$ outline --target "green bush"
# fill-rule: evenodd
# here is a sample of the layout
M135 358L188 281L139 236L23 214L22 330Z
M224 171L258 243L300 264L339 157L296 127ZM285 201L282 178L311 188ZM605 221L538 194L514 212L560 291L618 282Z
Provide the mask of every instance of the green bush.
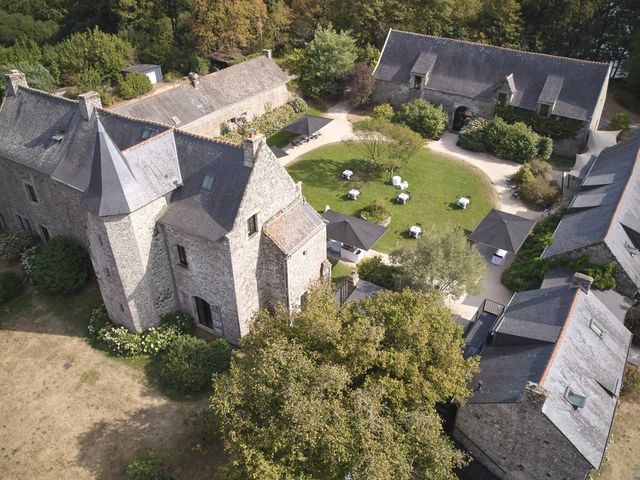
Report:
M384 103L376 106L373 108L372 117L377 120L388 121L386 122L391 122L395 114L394 110L392 105L388 103Z
M542 136L549 137L554 140L560 140L575 137L583 126L581 121L565 117L561 117L553 115L549 117L542 117L536 112L511 106L497 107L495 110L495 115L500 117L509 123L522 122L530 126L535 133Z
M395 119L397 122L402 123L421 135L426 138L433 139L437 138L445 131L449 119L448 115L440 105L436 106L431 104L423 99L417 99L412 102L404 103L396 114Z
M102 79L99 71L93 68L89 68L79 72L75 77L75 86L77 89L77 94L73 90L70 95L74 95L85 93L91 91L100 92L102 89Z
M38 244L39 242L39 238L35 233L28 231L21 231L14 233L10 233L0 236L0 258L11 262L18 261L23 253L28 249Z
M549 137L540 137L538 144L538 157L543 160L547 160L551 157L553 150L553 140Z
M0 272L0 303L2 303L17 297L22 292L23 286L22 280L19 275L13 272Z
M485 142L485 149L490 152L495 153L498 145L502 139L507 133L509 124L505 120L500 117L495 117L487 122L484 134Z
M357 271L359 278L390 290L395 289L395 278L399 271L399 267L384 264L380 256L375 256L373 257L365 258L357 264Z
M552 206L560 195L560 191L558 187L545 179L541 176L536 176L533 181L529 181L520 185L520 194L524 203L535 209L541 210Z
M137 454L127 467L126 472L127 478L131 480L172 480L175 478L172 472L172 468L164 458L152 450L146 450Z
M468 150L481 152L486 150L485 134L489 121L482 118L478 118L472 120L459 131L457 144L461 147Z
M539 136L532 131L530 127L520 121L515 123L508 125L504 133L495 148L495 152L498 157L508 160L521 163L534 159L538 153L538 148Z
M0 66L0 74L2 76L12 70L17 70L25 74L27 82L30 87L50 92L54 90L55 85L55 81L48 70L44 66L39 63L32 63L24 61L14 63L6 64ZM5 87L4 84L0 86L0 95L4 94Z
M21 255L19 263L21 268L27 279L32 281L33 273L35 269L35 260L36 254L38 250L38 245L26 249Z
M517 185L521 185L535 181L535 176L531 166L531 162L527 162L521 167L519 169L516 174L515 178Z
M159 358L159 375L162 382L173 391L184 394L203 392L210 388L212 374L228 370L231 358L231 348L225 340L219 339L210 343L192 336L183 336L176 339Z
M291 107L295 113L301 113L308 109L308 105L306 101L300 97L298 95L288 102Z
M360 214L361 218L368 221L375 223L381 224L387 220L391 217L391 212L387 205L380 199L376 199L370 204L361 209Z
M44 290L52 294L65 295L72 293L83 287L89 278L90 272L90 264L88 255L85 249L73 239L65 237L55 237L42 246L36 253L32 278L34 282Z
M610 130L622 130L623 133L629 130L630 126L630 120L628 114L623 112L618 112L613 114L611 118L607 127Z
M137 72L133 72L126 75L124 79L119 84L117 90L117 95L124 100L129 100L144 95L152 90L152 85L149 79L145 74Z

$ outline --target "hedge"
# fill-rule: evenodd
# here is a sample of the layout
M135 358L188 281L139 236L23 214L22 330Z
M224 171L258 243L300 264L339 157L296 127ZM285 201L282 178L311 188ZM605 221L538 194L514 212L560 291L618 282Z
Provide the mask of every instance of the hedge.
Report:
M380 256L375 256L373 257L365 258L357 264L357 271L359 278L375 284L387 289L391 290L395 289L395 277L399 271L399 267L384 264Z
M423 99L417 99L412 102L404 103L395 115L395 121L406 125L412 130L429 139L436 139L444 132L448 124L449 116L440 105L436 106L431 104Z
M23 285L22 280L19 275L13 272L0 272L0 303L6 302L19 296L23 289Z
M72 293L83 287L89 278L90 272L90 264L89 257L85 249L73 239L66 237L55 237L38 249L35 256L32 275L33 281L44 290L52 294L65 295Z
M542 136L549 137L554 140L561 140L575 137L583 126L582 122L578 120L552 115L549 117L543 117L532 111L510 106L502 107L497 106L494 113L509 123L522 122L526 124L536 133Z
M361 209L360 214L361 218L368 221L375 223L381 224L387 220L391 217L391 211L388 207L383 201L379 199L375 199L372 203L368 205Z

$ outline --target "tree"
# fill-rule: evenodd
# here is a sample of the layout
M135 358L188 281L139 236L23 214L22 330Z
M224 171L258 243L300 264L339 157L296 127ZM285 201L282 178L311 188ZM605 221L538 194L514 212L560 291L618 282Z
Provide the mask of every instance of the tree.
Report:
M18 62L18 63L3 65L0 66L0 74L3 75L12 70L18 70L25 74L27 82L30 87L50 92L53 91L55 85L55 81L47 69L39 63L34 64L25 62ZM4 93L5 86L3 83L0 87L0 96Z
M303 52L303 59L299 67L299 72L301 85L308 95L314 98L318 98L337 95L340 82L345 75L353 69L357 56L357 51L354 40L347 31L338 33L330 26L326 28L318 27L315 32L313 40L306 45Z
M387 151L387 142L381 131L386 122L382 120L371 119L373 120L361 120L353 124L353 133L358 143L364 149L366 160L374 169L379 168L382 157L386 155Z
M440 105L436 106L431 104L423 99L420 98L413 101L403 104L396 114L396 121L405 124L414 131L420 134L425 138L434 139L438 137L443 133L447 126L449 119L448 115Z
M354 105L358 106L366 104L369 100L375 88L375 79L373 76L373 69L367 63L358 63L348 75L346 81L348 96L350 100Z
M126 75L126 76L118 86L117 92L118 96L126 100L138 97L151 91L153 87L148 77L143 73L133 72Z
M327 284L310 293L306 307L292 316L282 308L273 314L263 311L256 316L249 334L242 339L242 354L234 357L229 373L214 375L210 405L225 441L226 463L223 476L229 480L342 479L348 475L369 480L396 479L454 479L453 469L464 463L464 457L444 434L434 405L454 397L463 402L469 396L466 386L475 368L475 360L464 360L461 354L464 342L460 328L454 324L450 312L439 300L408 291L400 293L384 292L336 311L333 294Z
M486 0L480 13L477 20L478 28L481 38L486 38L491 44L499 46L515 48L520 48L521 44L520 40L522 32L522 20L520 14L520 4L515 0Z
M628 59L625 61L624 66L628 71L627 82L629 86L637 91L640 91L640 29L635 35L632 43L630 53Z
M174 37L177 33L178 19L181 13L185 12L189 8L189 4L188 0L159 0L160 5L165 14L170 20L172 30Z
M206 56L218 50L240 49L245 48L254 43L259 36L259 30L267 21L267 8L262 0L192 0L192 12L190 24L190 30L196 36L198 52Z
M445 295L457 298L465 293L477 295L481 290L486 269L485 260L478 252L475 246L469 243L463 230L457 226L447 225L439 228L429 227L413 248L404 247L392 253L391 258L393 263L399 265L400 270L397 276L397 283L400 288L404 287L426 293L438 291Z
M17 13L10 13L0 10L0 44L5 45L12 45L19 36L23 35L41 45L48 41L58 29L57 23L50 21L39 21L30 16Z

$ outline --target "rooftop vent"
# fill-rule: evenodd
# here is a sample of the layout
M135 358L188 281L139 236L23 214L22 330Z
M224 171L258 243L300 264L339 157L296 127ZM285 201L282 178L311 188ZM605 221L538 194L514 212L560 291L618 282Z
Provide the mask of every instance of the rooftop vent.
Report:
M625 241L625 247L629 253L632 257L637 255L639 251L638 248L635 247L629 243Z
M585 406L587 398L574 392L570 387L567 387L564 394L565 399L573 406L576 410Z
M176 125L180 124L180 119L176 116L172 116L171 118L172 122Z
M51 137L54 142L59 143L63 140L64 136L61 134L56 134Z
M211 191L213 186L214 178L212 175L205 175L201 187L204 190Z
M146 140L158 134L158 131L155 129L149 127L145 127L142 133L142 138Z

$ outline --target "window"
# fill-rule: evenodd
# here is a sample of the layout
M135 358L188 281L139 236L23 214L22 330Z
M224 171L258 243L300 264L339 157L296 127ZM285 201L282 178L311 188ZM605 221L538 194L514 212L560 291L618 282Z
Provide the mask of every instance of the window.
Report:
M36 194L34 189L32 185L28 184L25 184L26 189L29 197L32 202L36 203L38 202Z
M545 104L540 104L539 111L539 115L543 117L549 117L551 113L551 105Z
M204 326L208 328L213 329L213 322L210 305L206 301L201 298L196 296L195 299L197 309L198 319L199 323Z
M180 245L176 245L177 249L179 258L179 264L182 266L187 267L188 265L187 257L185 248Z
M151 138L151 137L155 136L158 132L158 131L154 129L149 127L145 127L143 130L142 134L142 138L145 139Z
M248 233L250 237L256 233L257 233L258 229L257 218L257 214L254 214L249 218L247 222L248 228Z
M211 191L213 186L214 178L212 175L205 175L201 187L204 190Z
M98 234L98 239L100 246L104 246L103 240L101 236L99 235Z
M26 218L18 214L16 216L18 220L18 222L22 230L26 230L31 231L30 221Z
M415 75L414 78L414 89L419 90L423 87L422 86L423 77L419 75Z
M567 401L576 409L585 407L586 402L586 397L578 394L573 391L570 387L567 387L564 396Z
M45 242L50 240L50 236L48 229L45 226L41 225L40 226L40 230L43 238Z
M601 338L603 337L605 332L604 331L594 320L591 320L590 324L590 328Z
M500 92L498 93L497 102L500 107L502 107L506 106L507 98L507 94L504 92Z

